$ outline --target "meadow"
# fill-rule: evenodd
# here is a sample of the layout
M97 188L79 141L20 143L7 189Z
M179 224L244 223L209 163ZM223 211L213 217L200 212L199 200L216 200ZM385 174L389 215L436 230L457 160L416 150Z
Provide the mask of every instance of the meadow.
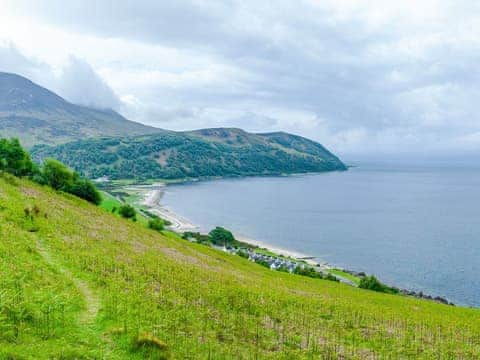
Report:
M71 195L9 176L0 177L0 359L169 359L389 359L472 359L480 357L480 314L478 310L444 305L402 296L377 293L329 281L272 271L238 256L233 256L199 244L190 243L171 232L160 233L147 229L144 225L121 218Z

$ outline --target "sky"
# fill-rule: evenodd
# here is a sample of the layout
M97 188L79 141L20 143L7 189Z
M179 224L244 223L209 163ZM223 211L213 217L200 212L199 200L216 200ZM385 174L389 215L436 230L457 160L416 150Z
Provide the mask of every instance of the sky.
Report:
M480 2L459 0L385 1L369 0L219 1L187 0L165 1L0 0L0 71L19 73L56 92L71 102L102 108L112 108L132 120L167 129L185 130L209 127L239 127L252 132L286 131L317 140L342 157L436 157L474 155L480 152L480 121L477 108L480 97Z

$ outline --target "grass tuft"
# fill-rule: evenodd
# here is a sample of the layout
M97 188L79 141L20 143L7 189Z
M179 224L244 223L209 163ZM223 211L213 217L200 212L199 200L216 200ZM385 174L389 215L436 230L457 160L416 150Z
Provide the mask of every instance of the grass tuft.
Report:
M142 333L136 338L134 342L134 346L137 348L154 348L162 351L167 350L168 346L162 341L153 335L149 333Z

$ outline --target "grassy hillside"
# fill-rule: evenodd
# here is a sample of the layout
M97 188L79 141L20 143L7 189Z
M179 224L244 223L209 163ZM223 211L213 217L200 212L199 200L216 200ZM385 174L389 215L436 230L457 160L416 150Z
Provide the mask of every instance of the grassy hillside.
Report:
M76 359L99 358L118 359L165 358L236 359L349 358L366 359L379 358L470 359L480 357L480 314L479 310L459 308L408 298L371 292L328 281L271 271L237 256L229 255L204 246L189 243L170 233L162 235L130 221L119 218L70 195L63 195L23 180L0 178L0 359ZM33 219L25 215L25 208L37 208Z
M225 176L270 175L338 170L344 170L345 166L339 159L320 144L304 138L285 133L257 134L247 133L241 129L209 129L192 132L166 132L145 136L118 138L88 139L52 147L41 146L33 148L32 153L37 162L49 157L57 158L84 175L93 178L106 175L113 179L169 179Z
M109 110L99 110L70 103L54 93L38 85L23 77L13 74L0 72L0 137L18 137L24 146L30 147L36 144L57 144L88 137L103 136L120 136L153 133L159 130L126 119L116 112Z

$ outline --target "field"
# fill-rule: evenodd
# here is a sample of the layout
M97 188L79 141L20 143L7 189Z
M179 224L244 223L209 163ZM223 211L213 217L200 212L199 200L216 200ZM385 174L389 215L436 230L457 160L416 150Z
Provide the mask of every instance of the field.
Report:
M472 359L480 357L480 312L474 309L460 308L399 296L381 294L328 281L271 271L237 256L233 256L208 247L187 242L172 233L159 234L138 223L125 220L76 198L21 180L0 178L0 359L88 359L92 358L123 359L165 358L182 359L330 359L343 358L364 359L385 358Z

